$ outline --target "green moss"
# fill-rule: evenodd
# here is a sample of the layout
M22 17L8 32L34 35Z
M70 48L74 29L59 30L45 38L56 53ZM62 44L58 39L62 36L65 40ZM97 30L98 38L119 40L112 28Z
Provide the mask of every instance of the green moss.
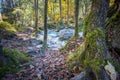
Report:
M90 13L87 18L86 17L83 23L84 29L83 27L84 37L88 31L89 32L90 32L92 28L88 28L90 27L88 25L92 24L90 22L94 15L93 12L90 12Z
M5 57L6 63L7 64L0 63L1 64L0 67L0 76L4 76L6 74L10 73L14 73L18 71L19 70L19 66L22 64L30 61L30 58L29 58L23 53L17 50L15 50L8 48L4 48L3 51Z
M87 33L86 36L84 44L83 43L80 47L79 46L77 50L68 57L67 61L70 67L72 68L76 67L75 68L77 67L78 69L82 69L80 68L85 69L92 68L95 72L99 72L100 66L104 64L104 61L102 57L102 47L103 46L99 45L98 41L101 40L99 41L103 41L105 36L104 33L100 28L96 27L95 29L90 32Z
M15 27L14 27L10 24L9 23L4 21L0 21L0 39L1 39L17 36L15 34L16 30Z
M12 25L7 22L3 21L0 21L0 30L3 30L16 32L16 30Z
M69 67L73 69L78 68L79 71L84 70L82 69L83 67L81 63L80 58L81 54L83 54L85 50L85 48L84 44L84 43L80 45L82 46L80 46L75 50L77 51L75 51L69 55L67 59L67 64L68 62Z
M103 46L98 43L100 41L104 41L104 37L105 37L104 33L101 29L97 27L98 28L96 28L90 32L89 31L86 35L85 42L85 50L86 48L85 55L84 53L81 57L81 61L83 61L84 66L87 68L88 65L93 69L96 71L98 71L100 66L100 65L104 63L102 56L102 52L103 54L102 50Z
M104 37L105 37L104 32L100 28L97 28L93 30L91 32L89 32L86 34L86 38L85 38L85 47L88 48L90 53L95 53L98 52L98 50L100 50L101 49L100 46L96 44L98 44L97 41L98 41L98 39L101 39L104 40ZM100 52L100 51L99 51Z

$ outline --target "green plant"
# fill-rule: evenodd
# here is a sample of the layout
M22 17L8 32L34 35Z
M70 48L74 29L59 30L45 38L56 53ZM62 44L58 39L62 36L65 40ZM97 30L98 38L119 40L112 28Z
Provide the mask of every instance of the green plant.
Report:
M12 32L16 32L16 29L9 23L4 21L0 21L0 30L4 30Z

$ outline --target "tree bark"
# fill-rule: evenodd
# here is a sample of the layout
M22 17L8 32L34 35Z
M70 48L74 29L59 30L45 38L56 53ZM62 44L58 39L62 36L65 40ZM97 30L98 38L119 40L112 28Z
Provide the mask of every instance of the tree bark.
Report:
M105 62L106 64L106 58L110 58L110 57L107 47L105 40L105 22L107 18L107 13L109 9L109 0L91 0L92 5L91 7L91 11L87 18L86 17L84 25L85 27L85 51L83 55L82 56L83 62L87 69L91 68L91 71L94 72L95 76L96 76L96 80L107 80L105 79L109 80L109 77L105 75L101 75L106 71L103 71L104 65ZM89 70L88 73L90 73Z
M62 4L61 0L59 0L59 4L60 12L60 22L62 22L62 7L61 2Z
M70 6L69 0L67 0L67 26L69 23L69 4Z
M115 56L118 57L120 56L119 52L120 54L120 0L115 0L114 3L110 8L108 12L108 16L107 14L108 18L108 20L106 22L106 35L107 33L106 37L106 41L108 45L110 50L115 51L117 53L118 53L119 56Z
M45 0L44 11L44 45L43 43L44 53L47 48L47 18L48 6L48 0Z
M35 9L35 31L37 34L38 30L38 0L34 0L35 5L34 3Z
M75 32L74 36L77 37L78 37L78 22L79 10L79 0L75 0Z

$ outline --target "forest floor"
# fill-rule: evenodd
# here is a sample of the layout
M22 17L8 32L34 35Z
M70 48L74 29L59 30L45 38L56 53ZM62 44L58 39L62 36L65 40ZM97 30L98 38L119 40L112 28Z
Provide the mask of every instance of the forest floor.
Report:
M70 78L74 77L77 73L77 72L69 68L66 63L66 59L69 54L69 51L64 53L59 50L53 50L49 49L44 53L42 53L41 48L39 48L31 44L31 41L30 36L31 32L27 31L28 32L24 31L26 32L20 32L16 33L17 35L17 37L7 40L5 38L2 42L4 45L4 47L8 47L13 49L17 49L24 52L28 54L27 52L29 51L28 47L31 46L32 46L33 51L33 55L31 56L30 56L32 60L32 62L27 63L21 66L20 71L18 73L12 74L7 74L4 78L3 76L2 80L70 80ZM75 46L76 44L79 45L83 43L83 39L82 41L80 37L77 41L79 42L77 44L76 41L71 42L74 43L72 42L76 43L73 45ZM71 48L74 50L75 47Z

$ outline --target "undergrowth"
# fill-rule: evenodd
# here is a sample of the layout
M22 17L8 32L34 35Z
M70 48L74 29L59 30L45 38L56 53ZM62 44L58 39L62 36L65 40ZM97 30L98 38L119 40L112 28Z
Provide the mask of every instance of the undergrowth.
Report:
M14 26L13 26L9 23L4 21L0 21L0 39L2 39L16 36L15 33L17 31Z

